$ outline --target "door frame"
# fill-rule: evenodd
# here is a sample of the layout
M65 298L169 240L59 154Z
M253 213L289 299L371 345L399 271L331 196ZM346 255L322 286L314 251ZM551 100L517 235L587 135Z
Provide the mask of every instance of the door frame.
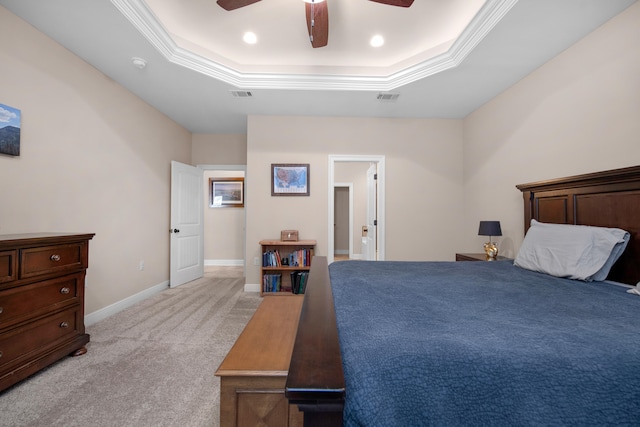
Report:
M377 190L377 181L376 177L377 173L377 165L370 163L366 173L367 191L366 205L367 245L366 251L362 250L364 260L377 260L377 227L376 223L377 217L377 210L374 202L377 200L376 192Z
M377 198L376 202L378 215L377 222L378 260L385 260L385 155L329 155L328 158L328 228L328 246L327 261L330 265L334 260L334 252L335 248L334 235L334 217L335 201L334 197L335 177L335 164L339 162L368 162L377 163L378 172Z

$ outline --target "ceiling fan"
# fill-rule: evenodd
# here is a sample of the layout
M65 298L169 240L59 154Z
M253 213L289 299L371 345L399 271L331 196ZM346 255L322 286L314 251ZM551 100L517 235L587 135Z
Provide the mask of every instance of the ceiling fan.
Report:
M307 25L309 37L313 48L319 48L327 45L328 41L328 17L327 2L324 0L304 0L305 4ZM262 0L218 0L216 3L226 10L229 11L244 7ZM369 0L371 1L393 6L406 7L410 7L414 0Z

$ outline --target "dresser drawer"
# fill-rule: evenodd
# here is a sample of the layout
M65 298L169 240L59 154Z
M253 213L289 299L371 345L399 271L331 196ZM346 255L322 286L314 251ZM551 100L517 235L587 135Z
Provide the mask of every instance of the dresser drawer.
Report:
M81 269L87 267L88 260L87 251L87 245L80 243L69 244L22 249L20 257L20 278L22 279L69 270Z
M0 334L0 371L13 362L33 357L36 353L43 353L84 332L83 322L80 318L80 308L76 307L66 310L4 333Z
M8 251L0 251L0 284L16 280L17 268L17 250L10 250Z
M77 304L81 299L84 283L84 276L81 272L66 276L6 290L0 293L0 331L9 326L52 311L67 305Z

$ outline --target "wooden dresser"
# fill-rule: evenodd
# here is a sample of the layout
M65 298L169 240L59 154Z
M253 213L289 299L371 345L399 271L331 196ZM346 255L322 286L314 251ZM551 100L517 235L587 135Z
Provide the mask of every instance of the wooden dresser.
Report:
M296 405L290 405L285 395L284 390L304 295L294 295L289 298L265 298L218 369L216 375L220 377L220 427L245 427L264 426L296 427L303 425L303 413L299 411Z
M89 337L85 332L84 321L84 298L85 272L88 266L88 245L94 234L35 233L31 234L0 235L0 391L12 385L43 368L68 355L80 355L85 353Z

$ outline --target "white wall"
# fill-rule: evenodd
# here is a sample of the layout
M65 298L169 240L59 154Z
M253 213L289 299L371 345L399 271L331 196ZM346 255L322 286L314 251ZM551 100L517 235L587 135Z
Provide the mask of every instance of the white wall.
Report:
M97 234L90 243L86 298L86 314L91 313L155 286L167 283L169 276L169 232L170 160L189 163L191 152L191 136L189 132L5 9L0 7L0 74L0 102L22 110L20 157L0 156L0 234L35 232L84 232ZM145 262L144 271L137 269L141 260Z
M640 3L636 3L570 48L476 111L464 120L464 189L465 211L464 225L465 245L460 249L477 252L482 248L483 237L477 236L478 220L501 220L504 238L498 239L502 255L514 256L522 241L524 232L522 195L514 185L525 183L640 164L640 48Z

